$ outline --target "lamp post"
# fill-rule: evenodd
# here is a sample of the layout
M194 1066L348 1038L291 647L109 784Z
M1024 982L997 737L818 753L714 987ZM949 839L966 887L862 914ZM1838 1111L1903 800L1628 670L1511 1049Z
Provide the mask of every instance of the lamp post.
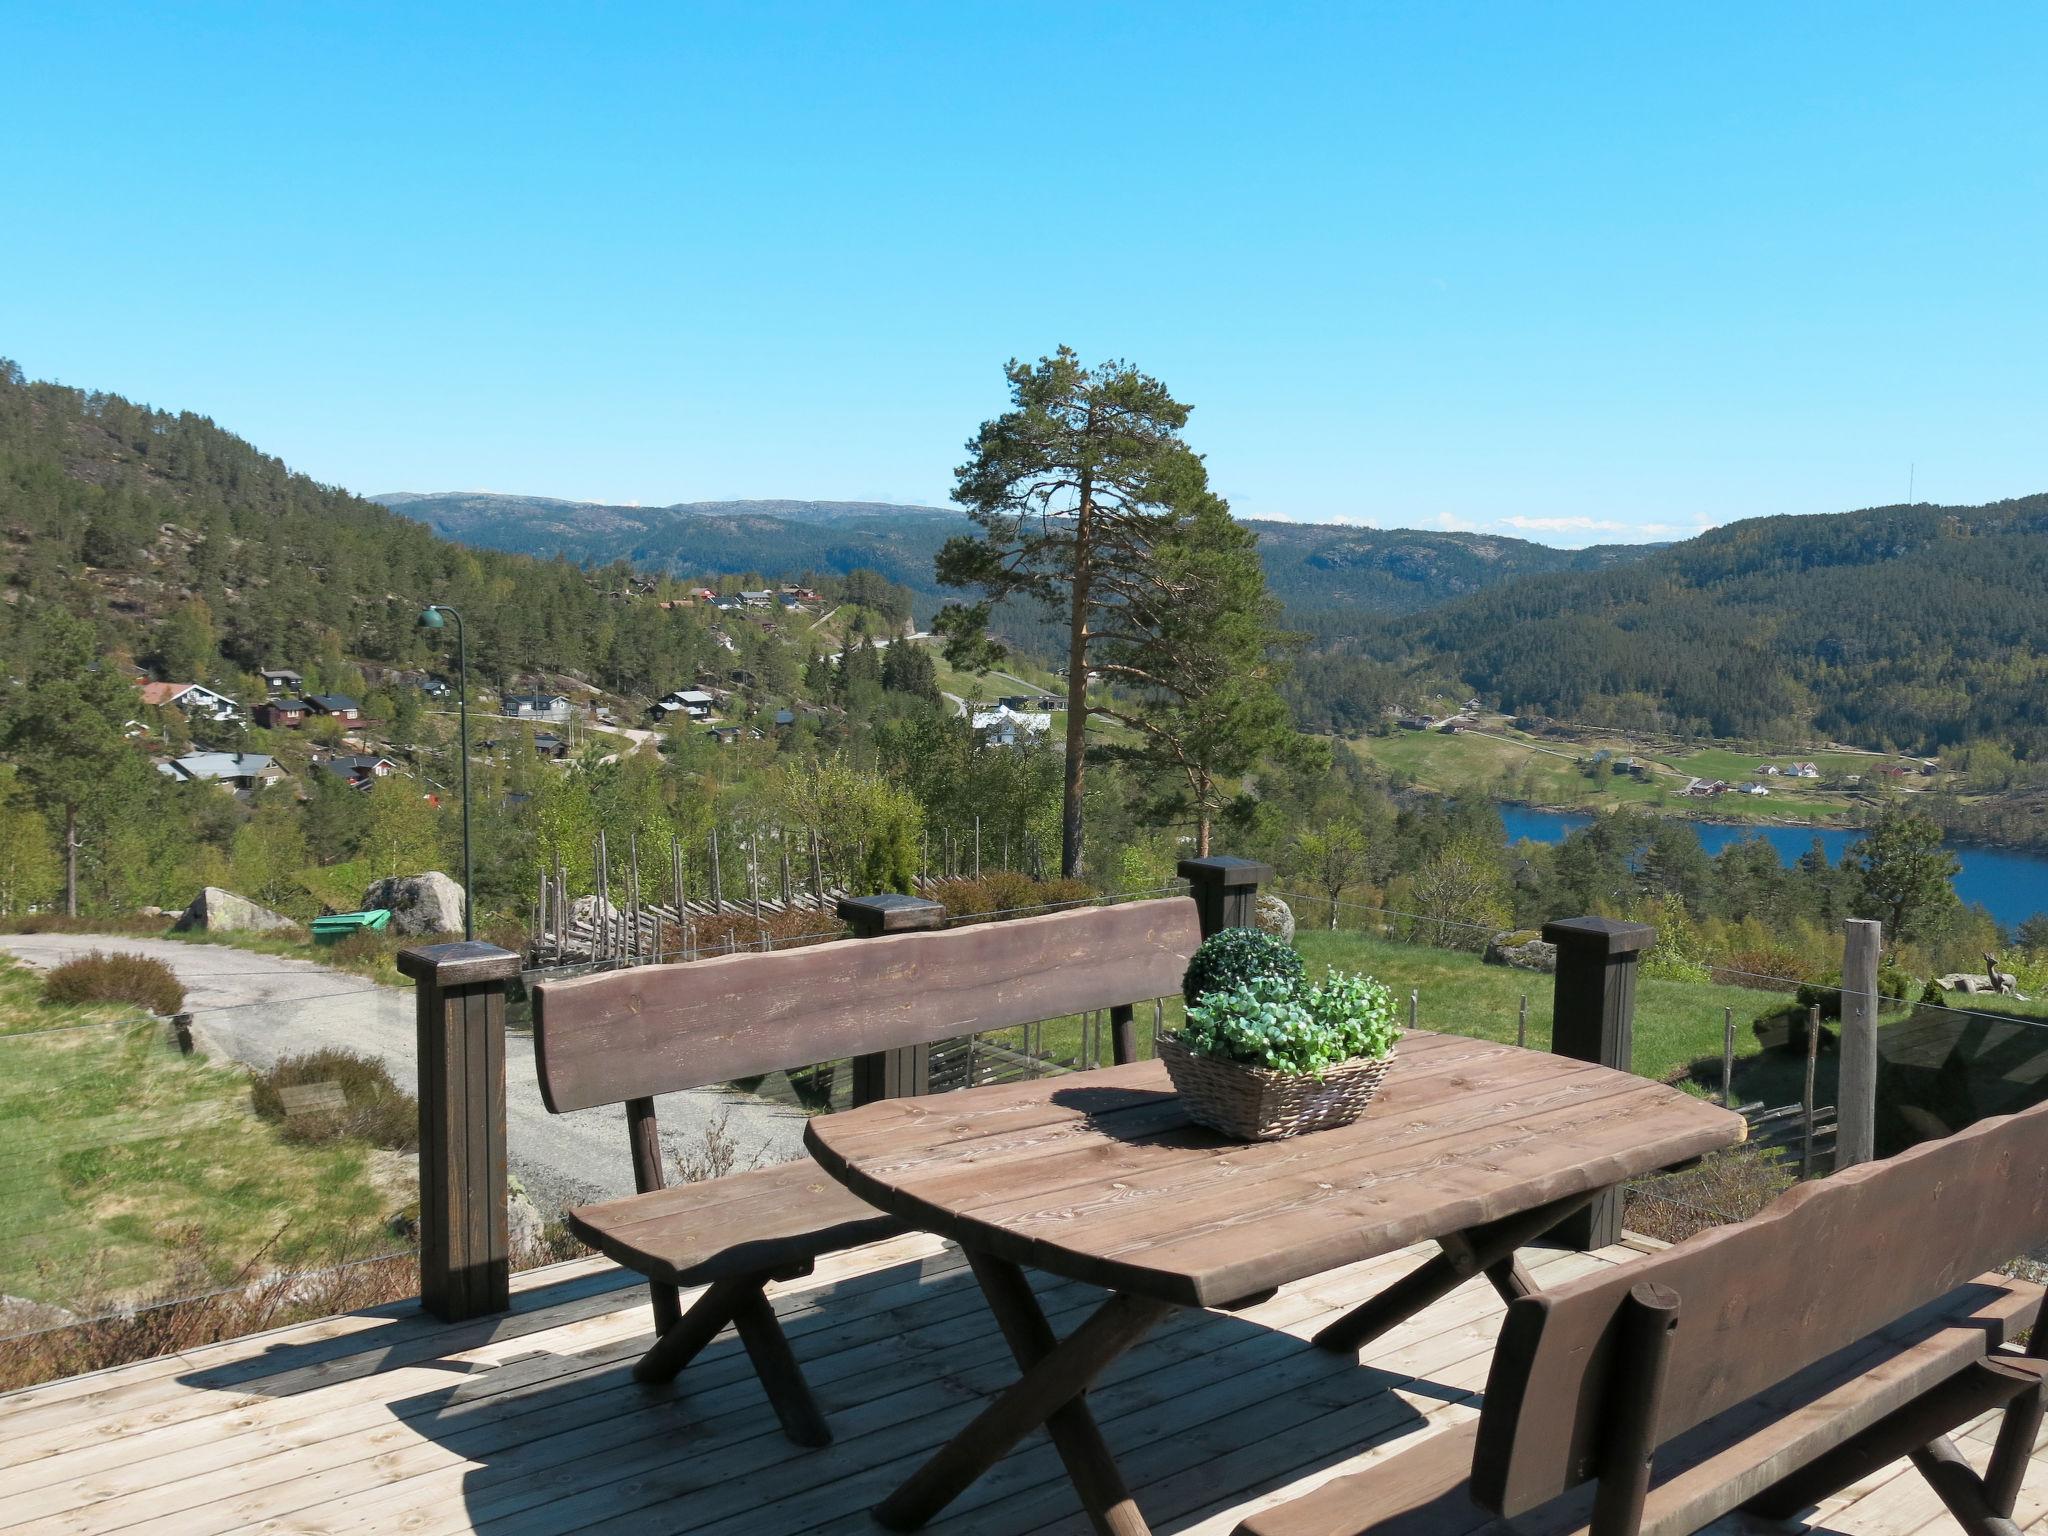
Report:
M466 637L463 620L459 611L445 605L430 604L420 613L417 623L423 629L438 631L445 627L444 614L455 619L458 656L459 749L461 760L462 831L463 852L464 934L466 940L474 940L474 915L469 768L469 745L467 723L467 688Z

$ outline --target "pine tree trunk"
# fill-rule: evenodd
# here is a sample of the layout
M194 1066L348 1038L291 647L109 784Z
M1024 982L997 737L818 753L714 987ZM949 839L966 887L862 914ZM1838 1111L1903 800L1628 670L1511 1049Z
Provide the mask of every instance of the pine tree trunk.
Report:
M1087 626L1093 505L1091 475L1082 474L1075 531L1070 620L1062 830L1062 878L1080 879L1083 856L1083 796L1085 773L1085 729L1087 718Z

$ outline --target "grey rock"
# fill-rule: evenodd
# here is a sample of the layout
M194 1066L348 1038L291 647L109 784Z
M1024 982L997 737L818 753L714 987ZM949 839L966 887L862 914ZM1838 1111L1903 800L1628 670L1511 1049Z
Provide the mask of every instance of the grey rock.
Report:
M1255 920L1258 929L1285 943L1292 943L1296 932L1296 919L1287 902L1275 894L1260 894L1257 899Z
M256 904L237 894L221 888L211 886L202 889L173 925L175 931L200 931L217 932L240 931L269 931L294 927L293 920Z
M464 926L464 894L460 885L443 872L431 871L414 876L385 878L372 885L363 896L363 910L390 909L392 931L403 936L460 933Z
M530 1258L538 1253L543 1243L543 1221L538 1207L515 1174L508 1181L508 1228L510 1252L517 1257Z
M0 1335L31 1332L70 1325L78 1321L75 1314L61 1307L28 1298L0 1294Z
M1527 931L1507 931L1494 935L1489 941L1482 957L1484 963L1549 974L1555 972L1557 960L1556 946Z

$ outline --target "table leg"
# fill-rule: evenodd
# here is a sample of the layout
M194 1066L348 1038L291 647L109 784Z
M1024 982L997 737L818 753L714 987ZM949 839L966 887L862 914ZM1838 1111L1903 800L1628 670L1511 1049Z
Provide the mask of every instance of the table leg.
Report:
M1592 1202L1602 1192L1596 1188L1439 1239L1442 1252L1325 1328L1313 1338L1317 1346L1338 1353L1352 1353L1482 1272L1507 1301L1534 1290L1528 1274L1514 1257L1517 1249Z
M1046 1426L1096 1530L1108 1536L1148 1536L1148 1530L1081 1395L1100 1373L1172 1309L1170 1304L1116 1292L1064 1341L1056 1339L1020 1268L1005 1261L970 1252L970 1263L1023 1375L874 1510L877 1520L890 1530L917 1530L963 1492L1037 1426Z

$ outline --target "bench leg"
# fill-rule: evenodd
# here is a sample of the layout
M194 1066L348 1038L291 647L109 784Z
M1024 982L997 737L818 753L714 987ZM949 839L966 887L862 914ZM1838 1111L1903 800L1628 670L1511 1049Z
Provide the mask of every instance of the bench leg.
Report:
M2034 1371L1997 1358L1975 1362L1748 1500L1742 1508L1769 1519L1786 1519L1901 1457L1909 1456L1957 1518L1974 1531L1982 1531L1982 1519L2007 1518L2039 1418L2040 1379ZM1983 1413L2011 1404L2021 1420L2031 1411L2035 1422L2022 1425L2025 1441L2014 1468L2005 1428L1998 1440L2006 1455L1994 1451L1990 1479L1980 1479L1947 1441L1948 1432ZM2025 1399L2035 1400L2029 1411Z
M1914 1465L1942 1499L1945 1506L1971 1536L2019 1536L2019 1529L2009 1515L1993 1509L1986 1495L1985 1484L1947 1435L1942 1436L1910 1453Z
M649 1290L656 1335L664 1335L676 1326L682 1316L679 1288L657 1281L650 1283Z
M832 1436L762 1288L765 1277L757 1276L714 1282L696 1303L662 1334L632 1370L636 1380L650 1384L668 1383L729 1324L734 1326L787 1436L800 1446L815 1447L830 1444Z
M1439 1254L1320 1331L1312 1340L1318 1347L1337 1353L1355 1353L1365 1344L1429 1306L1475 1276L1484 1274L1505 1299L1512 1300L1533 1290L1531 1279L1515 1257L1516 1250L1595 1200L1601 1192L1595 1189L1442 1238Z
M758 1284L743 1279L715 1282L689 1309L664 1326L662 1320L661 1293L667 1292L670 1308L678 1308L675 1288L653 1284L658 1340L633 1368L635 1380L649 1384L661 1384L671 1381L734 1317L737 1296L752 1283L758 1293Z
M1173 1308L1170 1304L1116 1292L1067 1339L1057 1341L1020 1269L1006 1262L972 1252L969 1257L992 1310L1024 1374L873 1511L878 1522L894 1531L911 1531L923 1526L1035 1428L1046 1427L1096 1531L1111 1536L1149 1536L1149 1532L1081 1395L1095 1378Z
M788 1438L797 1444L812 1448L831 1444L832 1435L802 1373L784 1333L758 1282L751 1282L737 1298L733 1316L738 1333Z

